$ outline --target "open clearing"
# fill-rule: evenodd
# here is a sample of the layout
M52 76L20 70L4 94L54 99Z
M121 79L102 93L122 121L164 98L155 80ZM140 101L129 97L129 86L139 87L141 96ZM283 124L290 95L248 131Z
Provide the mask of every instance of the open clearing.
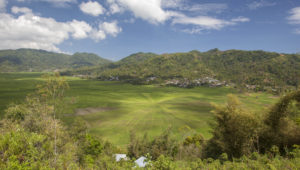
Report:
M83 80L78 78L67 77L70 86L67 97L75 103L67 106L66 115L60 116L67 124L71 124L75 117L83 119L87 122L90 132L112 142L117 145L123 147L128 143L130 131L134 131L141 136L147 132L150 138L160 134L165 130L170 127L175 137L180 140L188 134L197 132L201 133L207 138L211 137L209 130L209 123L212 119L211 107L210 103L225 103L227 94L234 93L238 95L241 100L246 106L254 111L265 109L271 104L277 101L278 98L266 93L253 93L241 94L230 88L213 88L199 87L191 89L187 89L172 87L163 87L152 85L133 85L120 82L106 82L90 80ZM33 92L37 84L42 82L41 73L0 73L0 116L3 116L3 112L8 105L13 102L18 103L22 102L27 94ZM187 132L187 126L191 128Z

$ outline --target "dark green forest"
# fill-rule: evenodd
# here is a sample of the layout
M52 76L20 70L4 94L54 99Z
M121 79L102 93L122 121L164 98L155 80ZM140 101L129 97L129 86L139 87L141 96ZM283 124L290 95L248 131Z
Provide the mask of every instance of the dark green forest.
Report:
M159 136L153 139L149 139L146 133L142 139L136 136L133 130L130 135L130 142L127 147L126 152L131 160L116 162L112 154L123 151L106 141L91 135L84 121L79 119L74 121L71 126L67 126L57 118L63 113L66 106L73 103L66 98L66 92L69 88L67 81L57 73L53 75L46 75L44 83L37 86L36 92L28 95L22 104L11 104L5 111L5 117L0 123L0 169L132 169L135 165L133 161L143 154L147 157L147 169L275 169L300 169L300 91L294 91L284 96L275 104L267 110L263 110L257 115L244 108L241 102L233 95L228 95L227 104L212 104L215 109L213 110L214 120L211 124L213 137L209 139L205 139L199 134L188 136L182 141L177 141L172 138L168 128Z

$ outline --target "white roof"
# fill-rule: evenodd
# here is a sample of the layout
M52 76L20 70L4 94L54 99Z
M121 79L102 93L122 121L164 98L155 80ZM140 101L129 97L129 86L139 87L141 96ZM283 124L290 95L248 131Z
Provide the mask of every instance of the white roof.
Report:
M148 163L144 161L147 159L147 158L143 156L142 156L134 162L140 167L145 167L147 164Z
M121 160L122 159L127 160L126 154L115 154L115 158L117 162Z

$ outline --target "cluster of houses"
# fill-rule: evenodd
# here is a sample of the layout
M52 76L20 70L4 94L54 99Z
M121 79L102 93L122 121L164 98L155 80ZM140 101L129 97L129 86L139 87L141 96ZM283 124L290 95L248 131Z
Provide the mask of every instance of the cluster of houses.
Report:
M184 79L180 80L176 79L168 80L164 83L167 85L176 86L185 88L190 87L200 86L217 87L225 86L227 85L226 81L222 81L209 77L203 77L205 78L200 78L192 80Z
M188 78L180 79L176 79L166 80L164 83L164 85L180 87L185 88L200 86L215 87L227 86L227 82L225 81L221 81L211 77L203 77L205 78L200 78L192 80L186 79ZM118 81L121 79L117 76L110 76L108 77L99 77L99 79L106 81ZM157 77L153 76L151 77L146 78L145 82L149 83L154 81L157 80Z
M147 160L147 158L143 156L142 156L136 160L135 163L137 167L143 168L149 163L145 160ZM127 154L115 154L114 157L115 155L115 160L118 162L122 160L126 161L130 159L125 155Z

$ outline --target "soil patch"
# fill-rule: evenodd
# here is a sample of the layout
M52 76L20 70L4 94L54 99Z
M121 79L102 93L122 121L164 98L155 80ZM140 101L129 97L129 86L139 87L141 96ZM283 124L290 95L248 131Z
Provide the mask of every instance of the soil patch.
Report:
M99 112L103 112L111 110L115 109L114 108L108 107L89 107L87 108L80 108L75 110L75 114L78 115L86 115L95 113Z

